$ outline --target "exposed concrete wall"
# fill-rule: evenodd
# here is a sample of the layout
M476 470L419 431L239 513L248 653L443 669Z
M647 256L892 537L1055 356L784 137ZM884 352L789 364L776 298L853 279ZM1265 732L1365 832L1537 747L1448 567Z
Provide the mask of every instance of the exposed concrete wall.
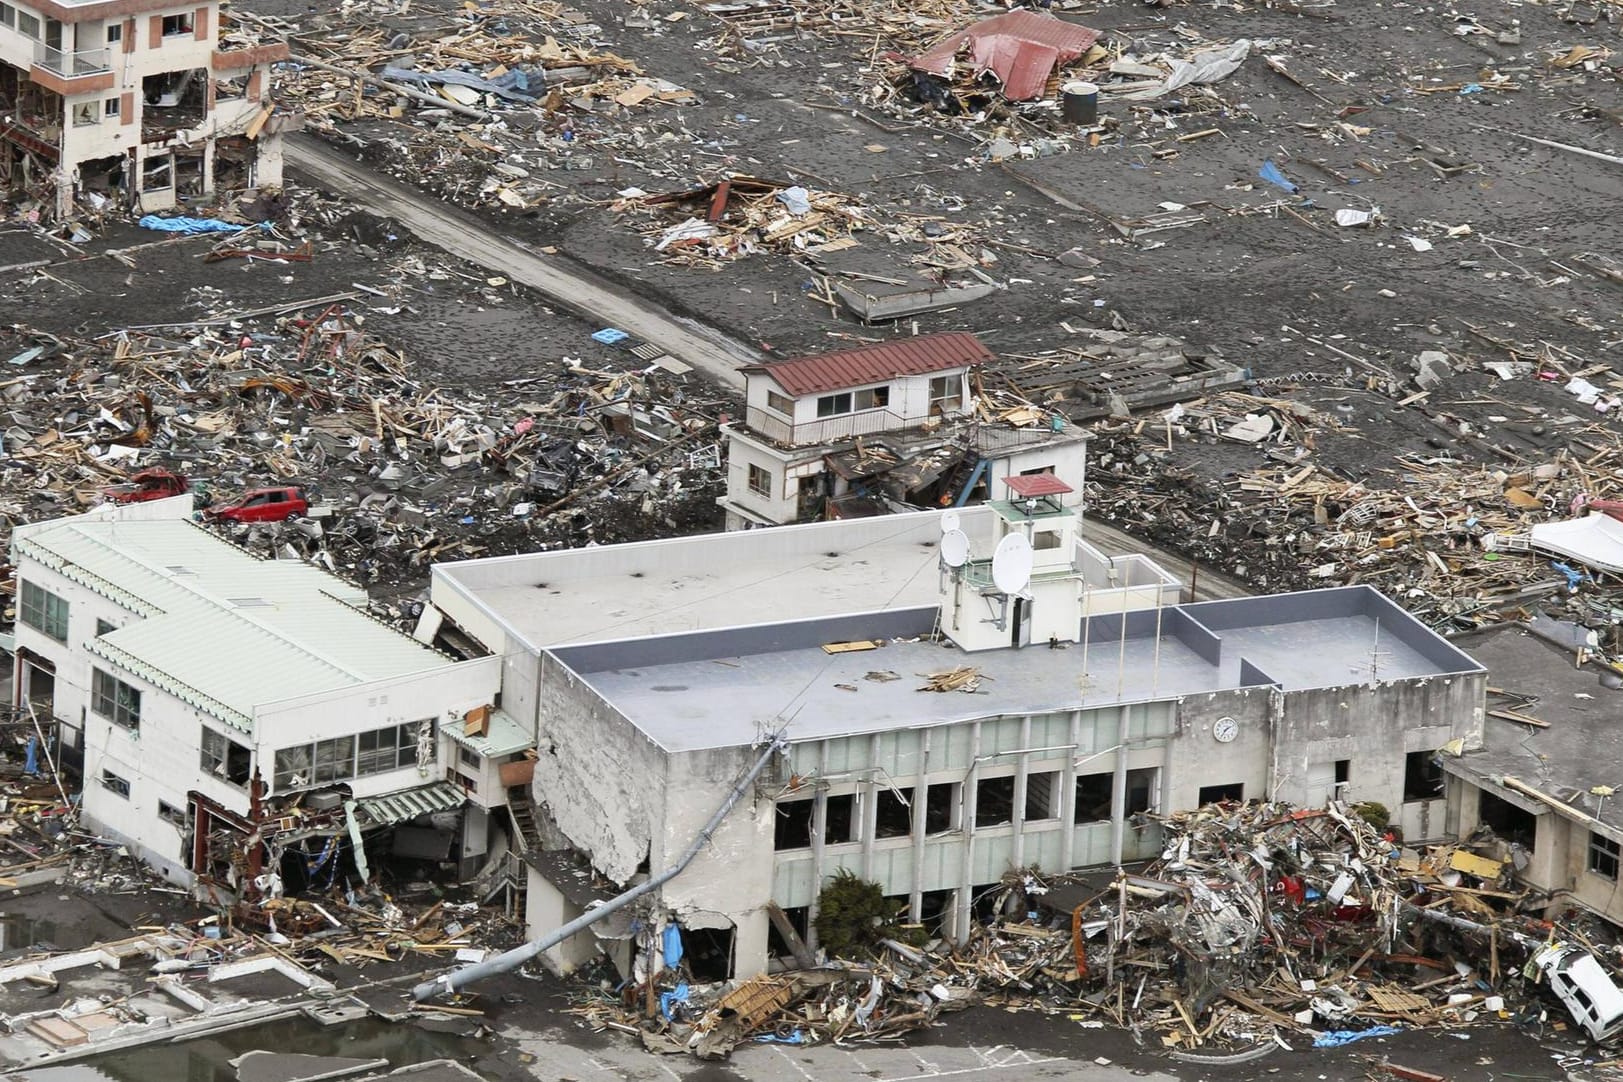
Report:
M1255 688L1187 696L1177 702L1176 734L1168 749L1168 782L1165 809L1169 811L1192 809L1198 805L1201 787L1241 784L1244 799L1267 798L1273 705L1273 689ZM1239 734L1230 743L1221 743L1212 735L1216 721L1227 716L1236 720Z
M660 846L649 847L656 837L664 837L663 819L667 778L666 754L557 659L544 655L539 693L539 741L532 797L537 808L575 848L588 857L596 869L614 882L624 884L634 875L645 856L658 856ZM688 799L703 802L709 794L688 791Z
M582 915L584 910L568 901L558 889L533 867L527 867L525 914L526 927L532 936L554 930ZM566 977L579 967L591 961L597 953L597 941L588 930L568 938L542 955L542 961L550 971Z
M769 920L764 909L773 896L773 801L753 791L740 800L686 870L662 888L663 903L679 923L692 927L716 927L718 914L735 924L735 976L749 977L766 971ZM745 747L684 753L670 757L663 823L649 869L655 875L676 863L740 777L760 756L757 750Z
M786 479L787 463L781 456L774 455L751 440L730 433L727 443L727 498L736 505L776 523L787 524L796 521L799 508L799 479ZM751 488L749 482L749 468L753 465L767 473L767 490L764 494Z
M1283 693L1276 722L1270 797L1306 806L1323 805L1336 760L1349 760L1351 775L1340 796L1351 801L1375 801L1385 805L1404 829L1406 837L1436 836L1443 832L1442 800L1414 802L1426 807L1411 807L1404 804L1405 763L1408 752L1431 752L1454 738L1466 738L1481 732L1484 673Z

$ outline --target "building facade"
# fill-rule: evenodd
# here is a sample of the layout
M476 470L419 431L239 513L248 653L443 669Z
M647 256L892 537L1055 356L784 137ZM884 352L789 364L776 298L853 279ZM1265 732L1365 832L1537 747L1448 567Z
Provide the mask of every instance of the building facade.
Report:
M5 0L0 3L0 178L13 190L31 192L61 217L71 215L78 199L89 209L110 205L145 213L173 207L181 200L211 193L280 186L282 167L281 132L297 119L276 112L271 97L271 66L289 55L285 42L232 49L220 40L220 3L178 5L157 0Z
M364 881L377 858L399 855L435 863L463 861L487 851L487 816L457 764L471 717L486 732L500 682L500 658L455 661L368 616L363 592L303 562L259 559L192 523L188 495L15 528L12 551L19 589L15 686L19 704L59 732L63 757L79 764L83 776L82 821L88 829L117 840L172 881L220 898L297 891L344 874Z
M1108 559L1085 543L1061 492L1030 498L1016 489L1012 500L964 510L950 526L966 535L967 553L956 565L945 554L939 515L928 513L437 567L433 601L447 617L508 657L503 701L537 720L534 798L548 848L574 849L604 881L625 886L671 867L772 739L787 747L684 871L659 889L650 924L677 923L718 977L759 973L786 947L771 928L775 907L815 947L817 892L840 869L878 882L906 916L953 936L966 933L987 891L1015 868L1055 871L1148 859L1162 844L1153 814L1225 799L1280 799L1316 806L1331 798L1384 802L1413 838L1442 833L1442 793L1410 799L1405 773L1450 741L1480 742L1482 669L1370 588L1178 605L1179 586L1147 560ZM529 876L532 938L583 912L578 892L543 865ZM1011 582L983 566L1015 534L1032 549L1025 582ZM619 620L598 611L616 585L656 569L654 582L635 587ZM596 948L585 936L552 952L555 966L579 964ZM616 939L608 953L629 965L629 941Z
M942 333L746 367L746 411L743 421L722 425L728 464L728 492L720 499L728 530L882 513L902 508L966 502L973 493L998 492L1000 478L1025 472L1056 471L1080 489L1085 460L1082 434L982 422L970 384L971 369L994 356L970 333Z

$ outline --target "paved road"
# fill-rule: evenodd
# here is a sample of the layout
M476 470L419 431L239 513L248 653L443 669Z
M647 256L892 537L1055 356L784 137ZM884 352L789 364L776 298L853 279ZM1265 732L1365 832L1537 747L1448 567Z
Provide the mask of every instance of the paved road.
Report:
M557 304L603 326L613 326L654 344L734 391L744 388L736 367L763 359L750 347L696 321L670 314L654 303L603 280L571 262L539 253L517 240L498 234L480 220L417 190L402 185L309 136L294 136L285 141L288 165L356 205L403 224L422 241L535 290Z

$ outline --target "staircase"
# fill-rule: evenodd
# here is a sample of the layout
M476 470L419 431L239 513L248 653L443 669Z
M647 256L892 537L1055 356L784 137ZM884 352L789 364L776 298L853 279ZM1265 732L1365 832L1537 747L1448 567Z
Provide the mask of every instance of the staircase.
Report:
M515 854L523 853L533 847L537 839L533 808L528 785L510 787L507 791L507 808L514 829L513 846Z

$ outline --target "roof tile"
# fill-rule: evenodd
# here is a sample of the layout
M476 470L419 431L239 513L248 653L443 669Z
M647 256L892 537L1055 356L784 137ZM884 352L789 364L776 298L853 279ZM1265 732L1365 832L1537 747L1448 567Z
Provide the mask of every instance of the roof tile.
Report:
M916 375L962 367L993 360L994 356L972 333L950 332L915 337L827 353L748 366L740 370L748 374L765 374L795 397L875 384L899 376Z

